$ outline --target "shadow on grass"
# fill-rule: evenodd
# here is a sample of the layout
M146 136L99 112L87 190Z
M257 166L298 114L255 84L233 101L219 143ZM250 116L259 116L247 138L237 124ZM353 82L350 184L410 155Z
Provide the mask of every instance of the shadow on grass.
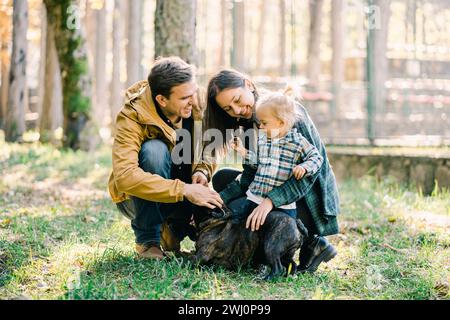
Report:
M93 206L101 206L103 209L95 213L89 212L90 205L83 208L74 208L72 213L59 216L59 210L54 210L38 215L34 214L30 215L26 212L21 215L20 210L16 210L17 214L7 218L9 225L4 227L0 241L0 288L5 286L12 281L22 281L16 278L18 271L33 268L33 264L40 260L49 260L53 253L63 245L81 243L106 243L114 236L110 234L106 236L104 232L110 229L119 219L119 213L112 210L111 206L105 204L105 200L90 201ZM39 213L39 208L33 208Z
M73 212L63 216L50 213L39 216L29 216L18 213L13 216L0 241L0 290L6 286L11 293L20 292L23 287L30 287L38 298L47 294L50 298L69 299L299 299L340 299L448 299L448 287L443 281L448 277L449 241L445 234L416 227L400 214L391 219L397 210L395 203L407 206L408 201L401 198L390 200L385 196L393 193L382 187L361 181L359 185L350 184L344 189L343 214L340 218L343 223L343 240L338 257L330 262L326 269L322 265L316 274L283 279L270 283L255 281L255 273L242 270L231 272L218 268L198 268L174 259L160 262L139 260L134 256L131 229L120 220L120 215L108 199L96 201L87 201L85 205L73 208ZM37 288L36 279L46 278L47 283L52 283L49 294ZM44 274L42 270L46 266L55 267L51 274ZM97 213L89 210L94 206L101 208ZM338 238L332 243L338 246ZM395 205L389 206L389 200Z
M346 219L342 232L347 239L344 243L350 245L357 243L358 256L354 259L348 259L349 267L360 272L354 278L364 298L391 299L441 299L449 296L447 280L449 275L446 267L450 258L449 246L450 240L447 233L441 229L429 229L430 225L420 223L414 219L414 213L427 205L432 198L428 197L415 196L411 191L404 190L396 185L381 184L372 179L368 178L358 182L359 190L353 187L357 184L353 181L348 181L344 187L343 212L350 212L351 216ZM445 206L445 196L434 198L435 205Z
M143 299L147 300L164 299L191 299L211 296L211 289L215 287L214 282L214 275L209 268L200 268L187 261L180 258L172 258L162 261L138 259L133 252L127 252L110 248L101 255L93 257L86 265L86 269L81 272L76 284L63 295L60 299L105 299L109 300L124 299Z

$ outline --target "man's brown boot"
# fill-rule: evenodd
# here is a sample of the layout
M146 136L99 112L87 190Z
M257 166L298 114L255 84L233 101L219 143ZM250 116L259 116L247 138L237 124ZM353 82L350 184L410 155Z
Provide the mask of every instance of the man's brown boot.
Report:
M150 245L136 244L135 248L137 253L140 258L147 259L153 259L160 260L164 259L164 255L159 246L155 245Z
M161 237L160 241L162 249L166 252L168 251L172 251L179 252L181 247L180 244L180 240L176 238L167 222L162 223L161 232Z

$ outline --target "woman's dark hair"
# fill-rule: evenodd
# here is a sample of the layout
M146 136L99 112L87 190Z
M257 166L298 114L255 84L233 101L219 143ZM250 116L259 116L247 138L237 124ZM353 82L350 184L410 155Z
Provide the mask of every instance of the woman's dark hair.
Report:
M161 95L168 98L170 97L172 88L179 85L192 81L195 73L195 68L178 57L165 57L167 58L159 57L155 62L148 77L148 81L151 89L153 99L156 104L156 96Z
M221 92L228 89L241 88L245 86L245 80L249 81L252 83L249 77L233 69L223 69L211 78L208 85L207 94L207 105L204 117L204 126L205 130L211 129L215 129L219 130L224 138L223 151L227 148L228 141L225 141L226 133L227 128L235 130L239 128L239 123L238 119L234 118L229 115L217 104L216 97ZM258 97L258 95L256 88L254 90L255 102Z

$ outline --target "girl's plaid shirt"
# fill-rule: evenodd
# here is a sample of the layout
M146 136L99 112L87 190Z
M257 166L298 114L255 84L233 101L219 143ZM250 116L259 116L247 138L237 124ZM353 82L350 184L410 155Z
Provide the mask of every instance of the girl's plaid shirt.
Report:
M265 197L273 188L281 185L289 179L292 175L293 170L296 165L301 165L306 171L305 177L311 176L318 172L322 165L324 160L317 149L304 138L296 128L292 128L284 137L276 139L270 139L260 131L257 146L257 152L252 151L248 151L243 160L244 164L248 164L256 169L256 173L253 181L248 188L255 195Z

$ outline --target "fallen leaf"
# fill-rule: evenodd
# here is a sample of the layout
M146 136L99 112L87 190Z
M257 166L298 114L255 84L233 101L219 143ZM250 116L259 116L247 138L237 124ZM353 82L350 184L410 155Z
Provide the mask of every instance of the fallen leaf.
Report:
M397 218L392 216L393 217L389 217L388 220L388 222L392 223L396 222Z
M0 220L0 227L2 228L6 228L12 223L12 219L6 218L7 219Z
M84 263L82 259L81 258L77 258L74 263L74 265L81 268L82 266L83 268Z
M438 296L444 298L442 297L446 297L449 293L449 285L445 283L438 283L434 288L437 292Z

